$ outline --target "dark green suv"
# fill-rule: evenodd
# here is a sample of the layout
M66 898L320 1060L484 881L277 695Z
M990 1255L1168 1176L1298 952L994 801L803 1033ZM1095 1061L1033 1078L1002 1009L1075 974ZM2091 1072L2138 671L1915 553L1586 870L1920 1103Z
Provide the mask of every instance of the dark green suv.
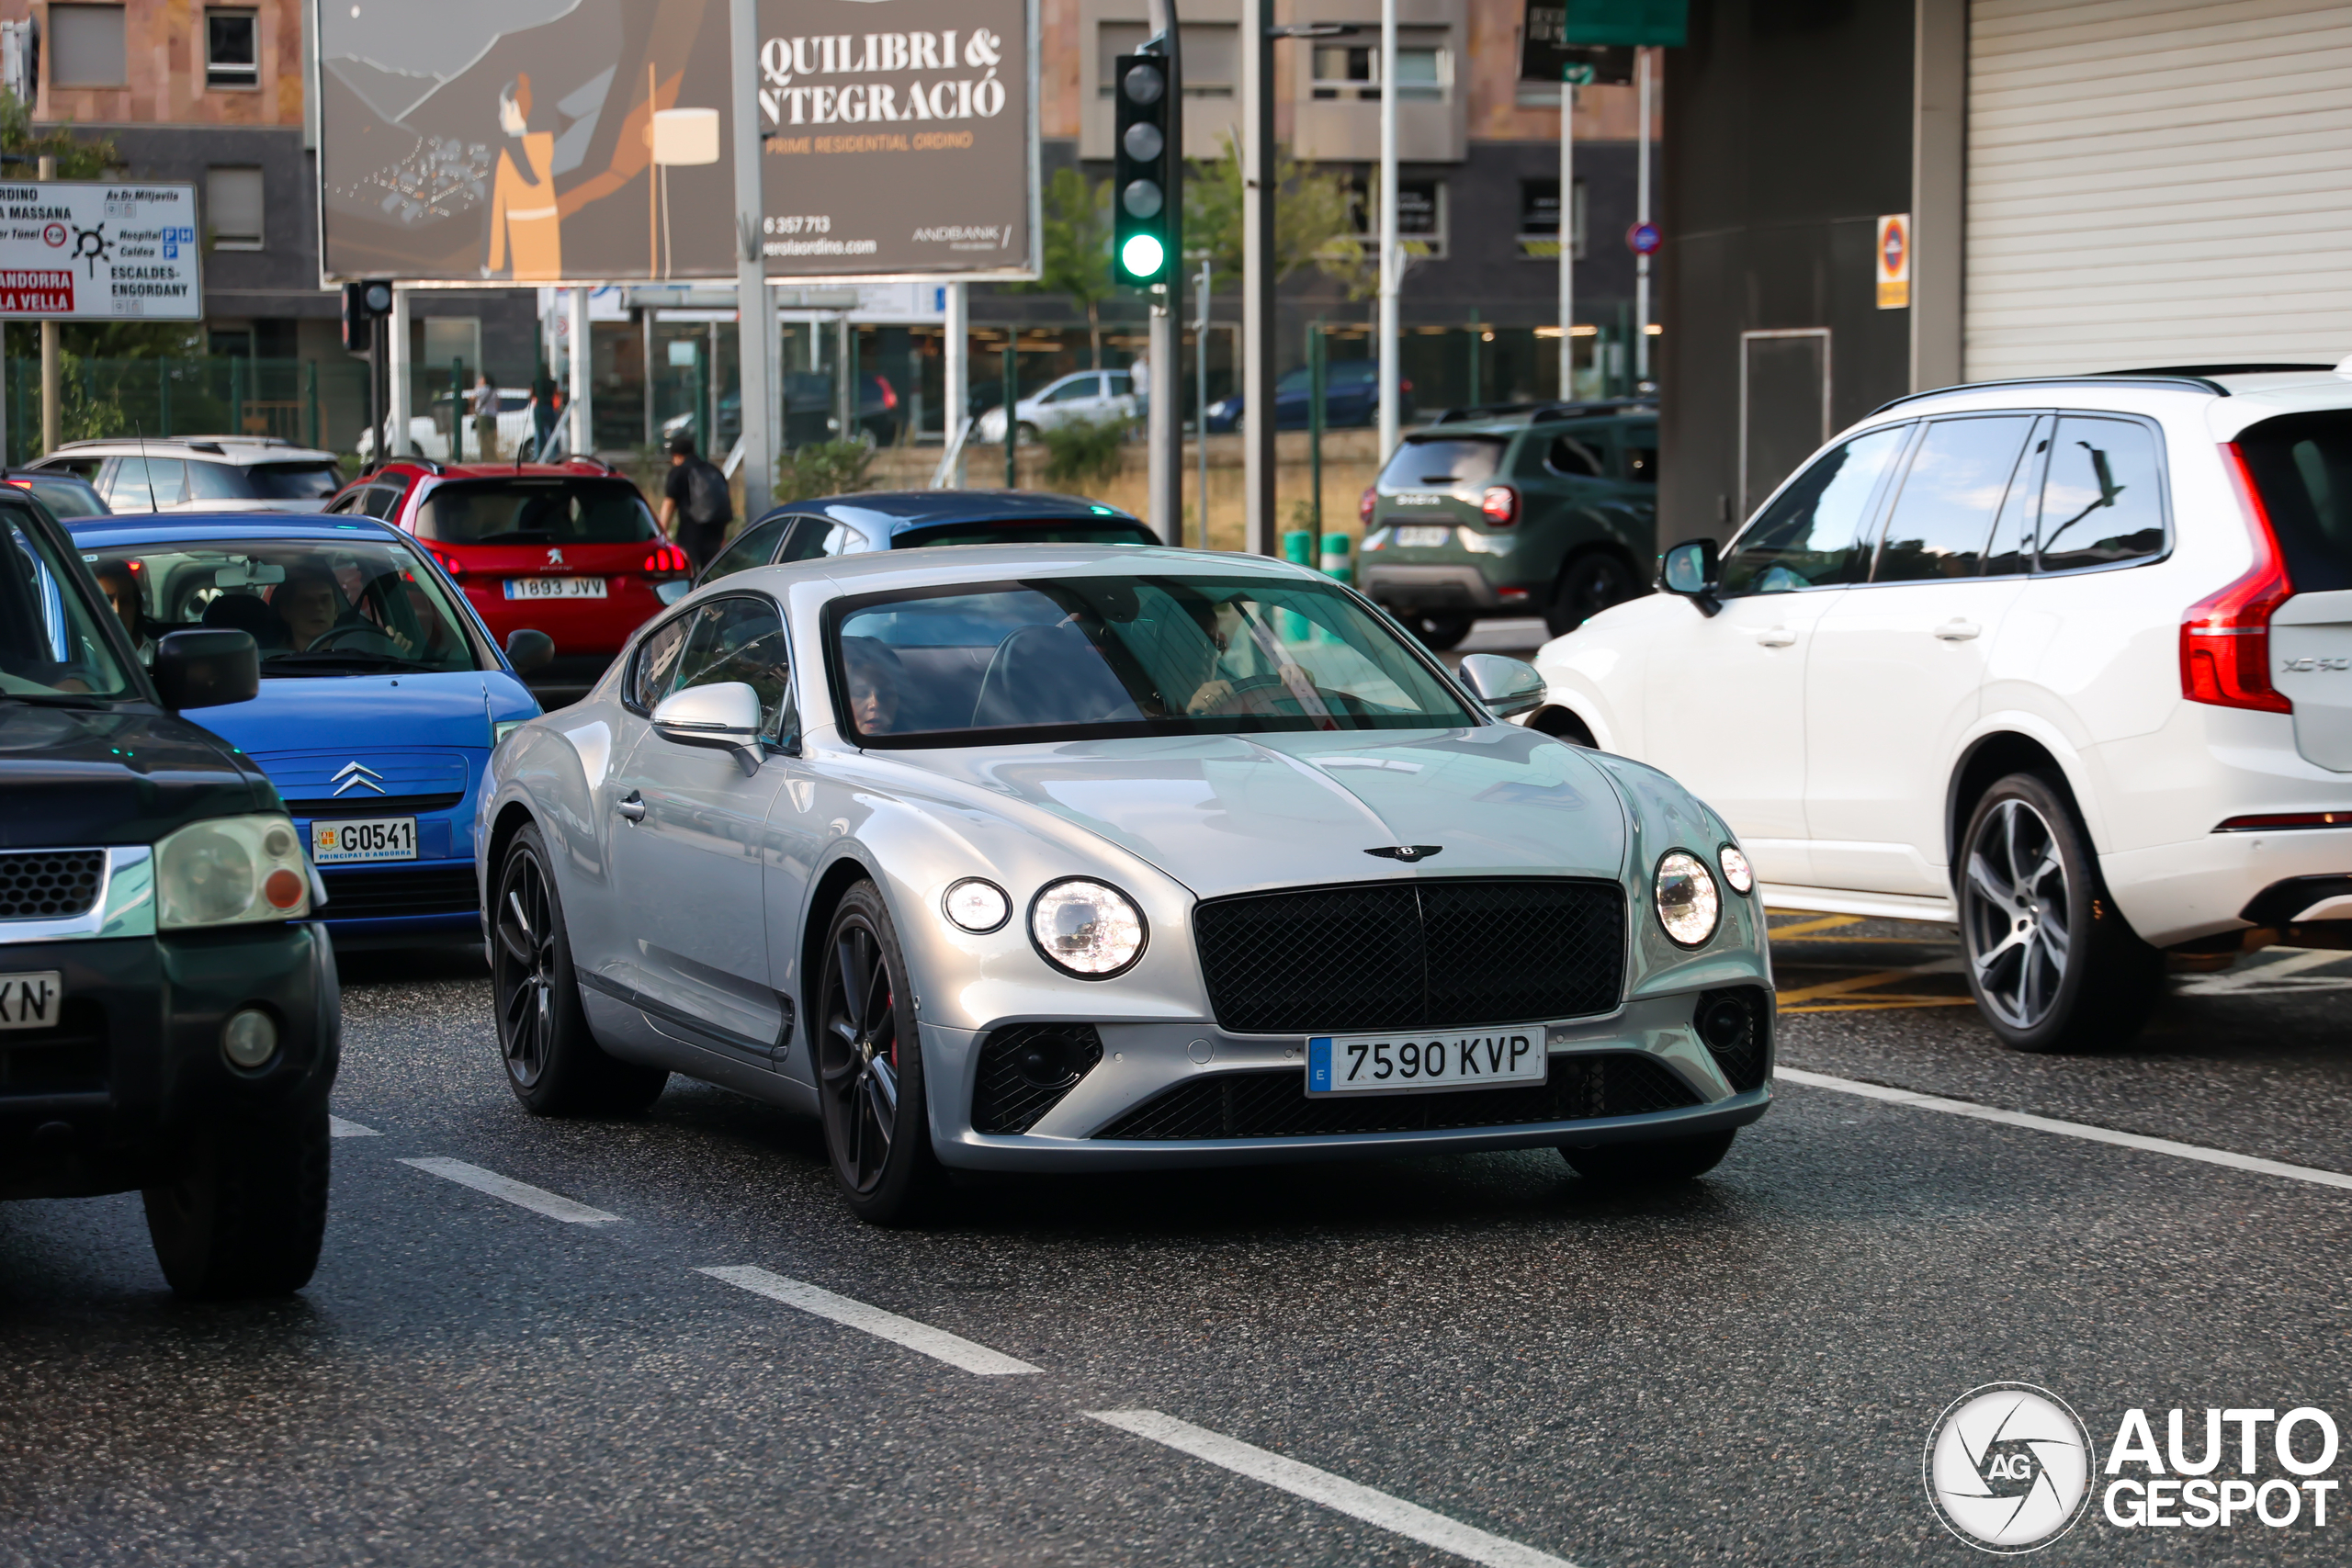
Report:
M1657 416L1648 405L1544 405L1509 412L1470 411L1405 437L1363 501L1363 590L1438 649L1456 645L1480 617L1541 615L1557 637L1600 610L1647 591L1655 548Z

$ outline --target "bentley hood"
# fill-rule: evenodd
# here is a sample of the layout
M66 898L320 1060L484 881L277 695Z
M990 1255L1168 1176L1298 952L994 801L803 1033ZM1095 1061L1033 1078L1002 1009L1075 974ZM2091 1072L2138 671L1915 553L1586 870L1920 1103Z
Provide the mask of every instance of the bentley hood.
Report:
M1620 877L1627 836L1618 795L1601 772L1575 749L1513 726L1438 731L1254 734L1246 736L1122 739L922 754L918 765L988 793L1010 796L1136 853L1204 897L1273 887L1417 877L1504 874Z

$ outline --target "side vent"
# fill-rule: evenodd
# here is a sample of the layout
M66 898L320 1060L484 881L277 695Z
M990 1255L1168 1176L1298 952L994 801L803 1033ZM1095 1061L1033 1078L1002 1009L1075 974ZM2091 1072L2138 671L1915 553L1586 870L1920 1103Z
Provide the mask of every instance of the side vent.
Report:
M972 1115L973 1129L986 1135L1026 1133L1101 1061L1103 1050L1094 1026L1080 1024L1016 1024L994 1030L980 1045Z

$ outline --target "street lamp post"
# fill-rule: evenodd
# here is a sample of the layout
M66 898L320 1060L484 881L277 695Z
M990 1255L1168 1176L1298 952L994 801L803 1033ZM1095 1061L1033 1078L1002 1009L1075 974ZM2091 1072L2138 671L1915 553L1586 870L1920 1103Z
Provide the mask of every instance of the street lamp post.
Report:
M1396 447L1400 420L1398 384L1400 260L1397 245L1397 0L1382 0L1379 62L1375 74L1380 96L1378 346L1378 443L1381 460Z

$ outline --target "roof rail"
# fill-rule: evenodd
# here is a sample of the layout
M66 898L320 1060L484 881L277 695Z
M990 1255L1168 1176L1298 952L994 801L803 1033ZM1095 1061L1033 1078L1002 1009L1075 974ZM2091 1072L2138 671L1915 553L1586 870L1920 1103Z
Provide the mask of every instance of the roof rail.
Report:
M2204 375L2157 371L2120 371L2010 378L1961 383L1916 392L1887 400L1863 417L1869 418L1915 400L1960 393L2006 389L2134 385L2165 389L2191 389L2223 397L2231 395L2229 388Z
M2313 373L2332 373L2335 367L2331 365L2302 363L2254 363L2250 362L2110 370L2093 374L2109 378L2180 377L2202 378L2226 375Z
M1430 423L1433 425L1524 416L1532 422L1551 418L1590 417L1634 411L1651 412L1657 406L1654 398L1629 397L1570 401L1530 401L1471 405L1442 411Z

